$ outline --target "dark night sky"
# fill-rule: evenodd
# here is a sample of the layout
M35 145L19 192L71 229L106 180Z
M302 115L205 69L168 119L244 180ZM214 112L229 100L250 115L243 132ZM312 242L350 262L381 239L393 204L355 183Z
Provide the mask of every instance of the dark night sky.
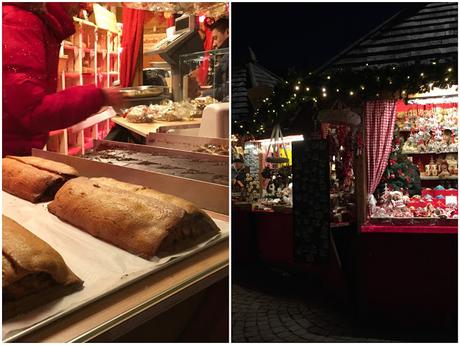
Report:
M386 20L410 5L406 3L232 3L232 59L235 65L247 57L247 46L251 46L255 53L260 64L282 77L291 67L297 71L310 71L320 66Z

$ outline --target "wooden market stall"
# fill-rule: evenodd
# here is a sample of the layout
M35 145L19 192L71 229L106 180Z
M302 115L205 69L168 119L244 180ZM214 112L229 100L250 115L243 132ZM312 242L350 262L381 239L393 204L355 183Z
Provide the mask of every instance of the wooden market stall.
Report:
M292 247L275 250L291 252L295 263L321 263L335 253L337 266L346 261L348 269L343 267L355 305L363 321L393 322L402 327L421 325L450 328L456 320L457 290L457 163L458 128L457 107L457 3L429 3L415 5L391 18L308 76L295 77L281 84L253 115L239 120L237 132L242 136L250 134L266 138L274 124L280 124L285 135L302 133L305 140L294 145L293 162L293 234L280 225L279 234L286 237L278 242ZM328 225L351 216L354 221L339 249L328 240L334 236ZM361 125L357 127L350 122L349 112L359 116ZM354 187L347 191L342 189L350 178ZM344 125L352 130L348 135ZM333 153L336 146L341 154ZM353 200L347 200L347 193L351 195ZM333 190L337 181L338 192ZM346 207L337 203L345 202Z

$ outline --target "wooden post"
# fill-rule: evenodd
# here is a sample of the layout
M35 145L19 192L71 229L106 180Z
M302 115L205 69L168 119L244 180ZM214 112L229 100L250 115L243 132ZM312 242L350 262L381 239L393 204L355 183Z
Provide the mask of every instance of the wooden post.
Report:
M363 142L362 152L361 156L355 158L354 166L355 176L355 187L357 214L357 219L358 231L363 223L365 223L367 219L367 158L367 149L365 145L365 141L366 135L365 130L366 126L365 125L364 106L359 113L363 114L362 123L362 144Z

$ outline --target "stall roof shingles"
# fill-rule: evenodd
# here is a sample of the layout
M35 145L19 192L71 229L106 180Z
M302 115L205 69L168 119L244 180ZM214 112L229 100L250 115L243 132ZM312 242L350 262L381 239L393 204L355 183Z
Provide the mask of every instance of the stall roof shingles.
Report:
M323 66L320 70L340 68L357 68L364 67L366 63L370 66L381 66L390 64L411 63L427 63L433 60L456 60L458 49L458 2L445 2L443 3L433 3L419 4L415 10L406 10L399 13L372 32L357 42Z
M249 62L239 67L235 67L232 73L232 120L237 121L247 116L254 111L248 97L248 90L256 86L265 86L274 87L281 79L273 73L266 69L257 62L254 54L250 50L250 54Z

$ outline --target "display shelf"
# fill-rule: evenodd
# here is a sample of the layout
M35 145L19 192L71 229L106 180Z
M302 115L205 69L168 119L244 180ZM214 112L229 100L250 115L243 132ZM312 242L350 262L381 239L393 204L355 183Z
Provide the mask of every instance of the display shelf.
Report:
M77 155L81 153L82 153L82 148L79 146L71 146L69 147L68 148L68 154L71 155Z
M71 50L80 49L80 47L70 44L64 44L63 47L64 50Z
M458 153L458 151L450 151L432 152L408 152L402 151L401 153L405 155L423 155L430 154L434 155L449 154Z
M444 177L445 178L441 178L437 176L422 176L421 174L420 179L423 180L439 180L437 181L446 180L457 180L458 178L458 176L457 175Z
M414 128L412 129L398 129L399 132L405 132L405 133L414 131L417 132L421 129L417 128ZM453 127L447 127L441 126L440 128L444 130L446 129L451 130L456 130L459 128Z
M119 50L121 33L100 28L92 22L74 17L76 33L61 43L59 74L59 91L70 87L82 85L95 84L101 87L109 87L115 78L119 77L120 55ZM109 119L116 114L112 111L105 110L70 128L48 133L50 137L46 149L66 154L76 154L83 153L93 144L88 142L106 135L110 128ZM91 130L85 131L86 127Z
M64 75L65 77L70 78L78 78L80 77L80 73L74 72L65 72Z

